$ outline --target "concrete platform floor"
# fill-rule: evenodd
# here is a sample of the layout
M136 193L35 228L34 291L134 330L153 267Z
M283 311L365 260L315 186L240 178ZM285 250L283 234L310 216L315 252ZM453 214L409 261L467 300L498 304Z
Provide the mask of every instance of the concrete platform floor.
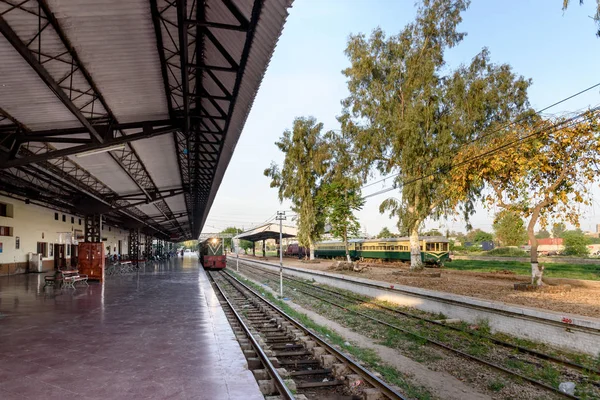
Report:
M263 399L251 372L246 368L246 361L203 270L199 269L197 258L188 256L150 267L139 273L120 277L109 277L103 285L91 283L89 288L81 287L76 290L43 288L43 273L0 278L0 399L212 399Z

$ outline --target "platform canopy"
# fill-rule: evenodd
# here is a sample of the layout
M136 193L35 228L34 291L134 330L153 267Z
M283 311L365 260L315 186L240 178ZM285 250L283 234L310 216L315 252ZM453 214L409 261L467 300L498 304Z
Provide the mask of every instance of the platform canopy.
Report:
M106 222L125 228L138 228L159 238L177 240L197 238L205 222L283 27L292 0L96 0L0 0L0 193L74 215L104 214Z
M278 240L280 233L280 227L279 223L268 223L257 227L241 233L234 237L234 239L238 239L250 241L254 242L259 241L270 239L274 239ZM297 236L297 227L282 225L282 238L291 238Z

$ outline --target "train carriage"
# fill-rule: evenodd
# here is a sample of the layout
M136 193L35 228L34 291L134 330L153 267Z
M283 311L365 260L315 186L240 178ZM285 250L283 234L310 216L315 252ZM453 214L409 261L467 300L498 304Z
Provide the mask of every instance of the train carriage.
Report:
M370 239L362 240L356 239L349 241L349 251L352 259L374 259L406 261L410 262L410 241L409 237L401 237L399 238L392 238ZM422 261L426 264L442 265L449 260L449 243L447 238L438 236L425 236L419 238L421 246L421 255ZM315 256L328 258L339 257L345 257L344 245L342 241L327 241L316 244L315 249Z
M222 269L226 268L226 256L224 252L224 242L223 238L213 237L203 240L199 245L199 253L200 261L204 269Z

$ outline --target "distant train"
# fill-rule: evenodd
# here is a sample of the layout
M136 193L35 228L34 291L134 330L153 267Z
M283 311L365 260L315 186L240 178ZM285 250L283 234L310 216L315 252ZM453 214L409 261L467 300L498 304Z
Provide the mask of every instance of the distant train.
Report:
M353 239L349 240L349 255L353 260L366 259L376 259L389 260L410 261L410 246L409 237L402 237L398 238L366 239ZM421 259L426 264L443 265L446 261L450 260L449 253L449 242L447 238L439 236L424 236L419 238L421 246ZM320 258L326 258L345 257L344 242L337 240L332 241L323 241L315 245L315 257ZM296 248L289 249L292 245L288 246L288 249L285 254L291 253L290 256L299 256L303 253L307 253L305 249L295 244Z
M226 256L224 253L223 239L214 237L215 238L209 238L203 241L199 245L199 255L200 261L204 269L222 269L226 268Z

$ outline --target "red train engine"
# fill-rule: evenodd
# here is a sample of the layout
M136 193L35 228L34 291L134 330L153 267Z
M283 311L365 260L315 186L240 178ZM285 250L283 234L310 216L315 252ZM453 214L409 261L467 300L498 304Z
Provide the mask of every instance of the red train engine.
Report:
M199 255L200 261L204 269L222 269L226 268L226 256L224 250L224 242L223 238L213 237L206 239L199 244Z

